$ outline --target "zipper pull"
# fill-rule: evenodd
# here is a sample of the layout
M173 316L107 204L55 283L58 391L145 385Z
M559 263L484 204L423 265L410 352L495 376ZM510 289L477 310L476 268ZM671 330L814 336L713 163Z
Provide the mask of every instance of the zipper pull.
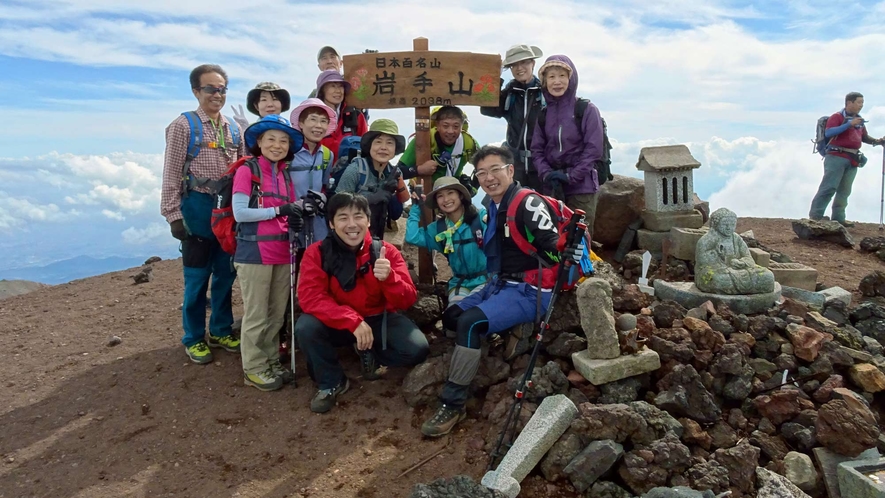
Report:
M509 224L505 222L504 230L504 234L505 238L510 238L510 233Z

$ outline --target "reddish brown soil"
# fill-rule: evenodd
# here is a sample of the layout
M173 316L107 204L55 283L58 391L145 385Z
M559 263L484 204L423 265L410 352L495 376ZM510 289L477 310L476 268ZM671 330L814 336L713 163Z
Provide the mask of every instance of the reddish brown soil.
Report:
M452 449L403 478L397 475L443 446L446 441L421 439L418 426L428 415L427 410L412 410L398 393L405 371L392 369L385 379L371 383L358 380L355 355L340 351L353 386L329 415L312 415L307 406L315 391L299 357L298 387L265 394L243 385L239 356L216 351L216 362L206 366L191 364L180 346L181 262L177 260L154 264L154 281L136 286L129 277L135 270L113 273L40 290L0 301L0 338L4 344L0 369L4 386L0 394L0 498L31 496L80 497L160 496L365 497L407 496L414 484L463 473L480 479L485 470L485 458L471 447L489 431L488 423L472 417L460 425L453 438ZM759 241L821 271L821 281L855 291L860 278L883 265L875 257L829 244L800 241L793 235L788 220L741 220L739 231L753 229ZM570 490L533 477L524 481L525 496L575 496ZM874 224L851 229L856 238L879 234ZM108 348L107 341L112 334L122 337L122 344ZM235 287L235 315L241 315L242 305Z

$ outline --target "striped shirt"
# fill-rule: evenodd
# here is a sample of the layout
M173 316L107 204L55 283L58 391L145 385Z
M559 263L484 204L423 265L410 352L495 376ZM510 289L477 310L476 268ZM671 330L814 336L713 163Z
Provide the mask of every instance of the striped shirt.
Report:
M166 129L166 142L160 204L161 212L169 224L182 218L180 207L182 193L181 188L182 174L190 137L190 127L186 117L180 114ZM246 154L244 142L241 138L237 150L232 149L233 143L229 121L222 115L220 116L226 149L211 148L206 144L219 141L215 127L206 113L200 107L195 112L202 122L203 144L198 155L194 158L190 166L190 173L195 177L218 179L226 172L228 165ZM204 188L197 188L196 191L209 192Z

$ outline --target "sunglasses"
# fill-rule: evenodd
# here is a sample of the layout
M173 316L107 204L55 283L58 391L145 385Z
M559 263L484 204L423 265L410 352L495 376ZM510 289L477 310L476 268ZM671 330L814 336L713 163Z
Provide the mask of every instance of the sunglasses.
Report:
M199 88L202 92L209 95L213 95L217 93L222 95L226 95L228 89L229 88L225 87L204 86Z

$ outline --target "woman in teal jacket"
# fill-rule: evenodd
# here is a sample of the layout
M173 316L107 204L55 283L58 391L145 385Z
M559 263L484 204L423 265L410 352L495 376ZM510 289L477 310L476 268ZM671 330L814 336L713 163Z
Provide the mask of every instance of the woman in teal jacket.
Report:
M447 259L454 275L448 282L448 306L453 305L471 293L480 290L488 279L485 254L482 249L483 234L486 228L486 209L478 210L471 202L467 189L455 177L445 176L436 180L434 187L426 199L422 199L430 209L439 210L444 216L423 228L419 226L421 209L417 206L419 201L413 193L413 206L409 214L405 238L406 242L429 250L441 252Z

